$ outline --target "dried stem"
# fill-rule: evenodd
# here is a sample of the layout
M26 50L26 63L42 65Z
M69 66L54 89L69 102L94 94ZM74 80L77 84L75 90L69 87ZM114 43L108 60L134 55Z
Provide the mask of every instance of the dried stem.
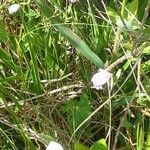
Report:
M128 53L120 58L116 60L116 61L106 68L107 71L111 71L113 68L121 63L122 63L126 60L132 57L132 55L130 51L129 53Z

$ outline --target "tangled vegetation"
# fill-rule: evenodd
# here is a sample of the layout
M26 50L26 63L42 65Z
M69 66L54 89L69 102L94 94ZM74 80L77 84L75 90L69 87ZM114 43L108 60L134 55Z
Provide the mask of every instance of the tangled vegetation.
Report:
M0 149L5 150L45 150L50 141L55 141L61 144L65 150L150 150L150 72L150 20L149 16L150 4L150 0L91 0L30 0L26 1L12 0L1 0L0 3ZM102 76L98 79L94 80L94 74L103 70L107 71L108 79ZM13 4L17 4L15 10L9 7ZM92 86L97 81L102 83Z

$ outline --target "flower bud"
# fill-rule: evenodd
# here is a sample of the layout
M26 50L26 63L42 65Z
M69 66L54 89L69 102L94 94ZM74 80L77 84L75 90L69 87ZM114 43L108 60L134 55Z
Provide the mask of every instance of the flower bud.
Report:
M20 6L19 4L11 4L13 5L9 6L8 10L9 14L13 14L17 12L19 10Z

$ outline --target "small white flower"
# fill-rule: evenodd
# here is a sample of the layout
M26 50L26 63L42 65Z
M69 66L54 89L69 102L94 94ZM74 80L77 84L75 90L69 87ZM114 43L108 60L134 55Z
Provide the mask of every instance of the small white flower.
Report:
M9 6L8 10L9 14L13 14L17 12L19 10L20 6L19 4L11 4L13 5Z
M93 84L93 88L98 89L96 90L102 89L102 85L103 85L109 81L112 76L112 74L108 72L108 71L103 69L99 69L99 72L94 75L93 76L91 80Z
M51 141L47 147L46 150L63 150L63 148L59 143L52 141Z
M124 20L124 23L122 22L122 20L119 19L117 19L116 23L119 29L123 30L127 28L129 30L131 31L133 28L132 24L130 20ZM125 25L124 25L125 24ZM126 27L125 27L126 26Z
M71 3L76 3L78 1L76 0L70 0Z
M116 72L116 76L118 80L121 76L121 74L122 70L120 69Z

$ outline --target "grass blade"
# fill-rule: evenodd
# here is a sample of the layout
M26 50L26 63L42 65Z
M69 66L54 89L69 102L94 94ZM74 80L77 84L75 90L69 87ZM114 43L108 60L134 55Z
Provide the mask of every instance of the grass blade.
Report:
M80 52L93 63L98 67L103 67L103 61L91 50L83 40L68 27L65 25L60 24L62 23L60 19L57 17L52 17L53 13L54 14L51 10L48 5L46 5L43 1L39 0L35 0L37 3L39 5L40 9L44 15L48 18L50 18L51 23L53 23L53 26L60 32L62 36L66 38L70 43L71 44Z

